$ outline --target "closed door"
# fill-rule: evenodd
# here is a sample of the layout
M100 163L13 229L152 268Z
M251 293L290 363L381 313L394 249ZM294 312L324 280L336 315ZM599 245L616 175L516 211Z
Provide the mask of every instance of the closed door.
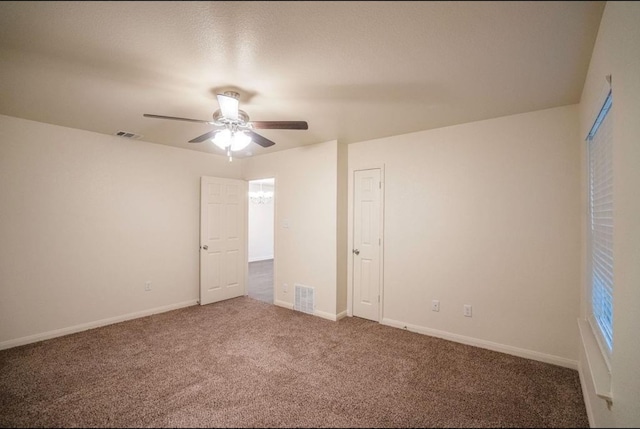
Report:
M246 279L246 205L247 186L245 181L211 177L201 177L201 221L200 254L200 304L203 305L244 295Z
M380 284L381 218L381 178L380 169L354 171L354 198L353 241L353 315L375 321L379 321L380 309Z

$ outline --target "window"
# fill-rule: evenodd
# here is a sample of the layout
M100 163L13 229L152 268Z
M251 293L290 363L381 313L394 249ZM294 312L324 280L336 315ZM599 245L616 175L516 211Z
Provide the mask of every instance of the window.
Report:
M607 362L613 349L612 301L614 288L613 267L613 193L612 150L612 121L610 113L612 102L612 95L610 90L603 105L587 137L589 164L588 184L589 190L589 237L590 259L591 295L591 314L590 321Z

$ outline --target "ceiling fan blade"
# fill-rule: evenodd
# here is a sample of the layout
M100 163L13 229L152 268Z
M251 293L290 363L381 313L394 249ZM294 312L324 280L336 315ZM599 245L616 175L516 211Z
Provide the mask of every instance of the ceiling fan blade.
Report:
M194 119L177 117L148 114L143 114L144 117L154 118L158 119L162 119L179 120L184 121L201 123L214 124L214 122L210 121Z
M209 132L208 132L189 141L189 143L199 143L209 139L213 137L214 135L218 130L213 130Z
M221 94L217 94L217 97L221 112L224 117L230 120L238 120L238 116L239 102L236 98Z
M280 129L303 130L308 130L308 125L306 121L251 121L251 124L253 124L253 127L257 129Z
M265 148L268 147L275 145L275 142L272 141L250 130L246 132L248 133L248 134L252 139L252 141L261 146Z

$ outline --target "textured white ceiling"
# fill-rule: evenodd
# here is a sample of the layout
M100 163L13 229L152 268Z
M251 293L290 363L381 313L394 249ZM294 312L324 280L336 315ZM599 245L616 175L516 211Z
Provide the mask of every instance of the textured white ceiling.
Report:
M210 142L189 145L187 141L212 129L211 125L144 118L144 113L208 120L218 107L214 94L234 88L241 92L240 107L254 120L307 120L310 130L259 130L260 134L278 143L267 150L253 144L248 149L254 155L331 140L348 143L576 103L579 99L605 2L399 2L202 2L0 2L0 114L109 134L122 130L142 134L143 140L220 154Z

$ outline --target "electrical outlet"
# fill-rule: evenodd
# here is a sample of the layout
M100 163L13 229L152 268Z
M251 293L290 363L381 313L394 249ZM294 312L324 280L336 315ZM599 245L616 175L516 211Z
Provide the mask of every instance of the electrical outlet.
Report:
M464 305L464 308L463 313L465 317L472 317L472 306L470 305Z
M146 281L145 284L145 291L151 291L151 281Z
M287 283L283 283L283 292L285 295L288 291L288 287Z
M435 312L439 312L440 307L440 303L439 300L433 300L432 303L431 309Z

